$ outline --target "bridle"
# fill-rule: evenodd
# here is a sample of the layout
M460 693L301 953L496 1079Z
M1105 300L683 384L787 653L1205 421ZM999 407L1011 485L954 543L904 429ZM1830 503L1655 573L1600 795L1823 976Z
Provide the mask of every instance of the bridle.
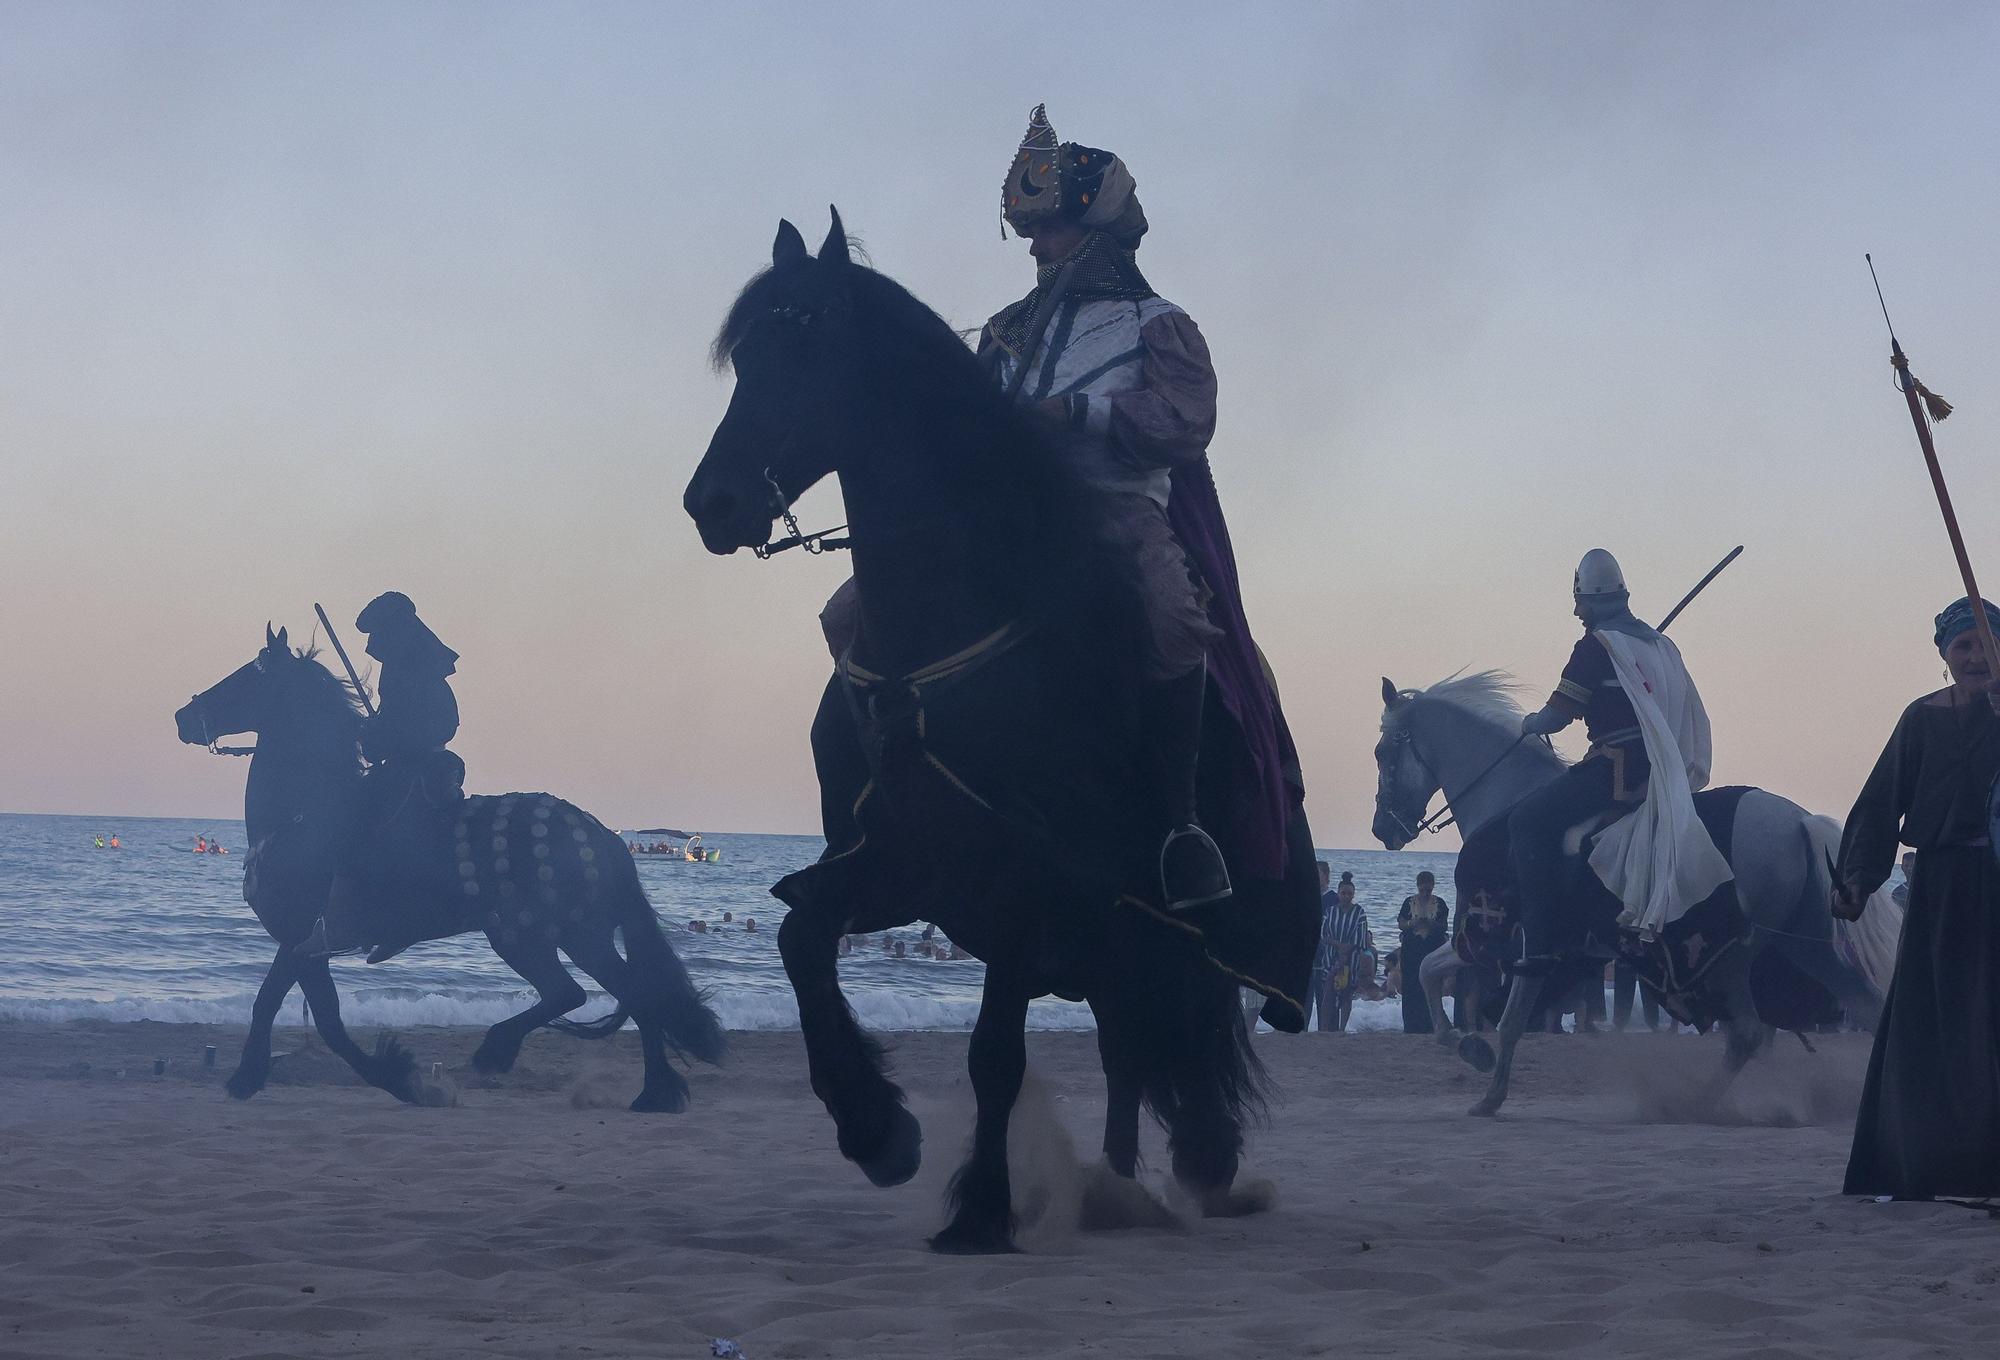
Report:
M191 695L190 706L194 707L201 726L201 733L205 747L212 754L237 757L254 756L257 750L256 746L223 746L218 744L220 735L211 728L203 695ZM265 654L261 650L252 663L260 673L266 672Z
M767 466L761 473L769 493L767 502L772 518L781 519L788 532L787 536L752 548L753 553L761 560L768 560L771 556L795 547L803 547L809 555L851 547L851 540L845 537L832 538L847 528L846 524L808 534L802 531L796 516L791 511L791 502Z
M1425 832L1438 834L1458 820L1449 797L1435 813L1427 813L1414 828L1393 806L1385 805L1383 792L1378 785L1377 810L1387 814L1412 842ZM1402 724L1389 740L1399 754L1405 747L1436 788L1438 797L1443 795L1443 784L1436 768L1423 754L1411 729ZM1533 734L1523 732L1460 791L1459 800L1465 798L1502 764ZM1545 735L1542 740L1552 746ZM1425 807L1430 805L1427 797Z

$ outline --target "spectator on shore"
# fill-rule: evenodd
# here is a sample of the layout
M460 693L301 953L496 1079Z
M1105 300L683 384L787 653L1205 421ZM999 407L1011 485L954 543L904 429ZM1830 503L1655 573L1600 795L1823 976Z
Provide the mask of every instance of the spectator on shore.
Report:
M1434 1031L1427 998L1419 981L1422 962L1434 950L1447 941L1451 903L1435 894L1435 876L1429 871L1421 871L1416 878L1416 893L1404 900L1397 919L1400 935L1403 1030L1409 1034L1428 1034Z
M1314 1027L1322 1031L1344 1032L1350 1014L1354 988L1356 956L1363 947L1367 932L1366 918L1356 900L1352 872L1343 872L1336 889L1321 892L1323 911L1319 945L1314 964L1311 1004L1319 1013ZM1326 885L1331 875L1330 866L1320 862L1321 883Z

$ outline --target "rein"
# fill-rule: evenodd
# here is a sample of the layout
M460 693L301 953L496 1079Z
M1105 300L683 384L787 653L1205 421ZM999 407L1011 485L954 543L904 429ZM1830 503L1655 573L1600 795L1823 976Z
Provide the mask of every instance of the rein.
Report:
M1425 832L1436 834L1457 822L1457 816L1450 798L1446 797L1444 803L1436 812L1427 814L1415 827L1411 827L1393 807L1385 809L1412 841ZM1459 798L1467 797L1490 775L1515 753L1531 734L1523 732L1460 791ZM1442 782L1435 767L1425 757L1418 746L1413 732L1405 729L1398 744L1407 745L1419 764L1439 784L1438 795L1443 796Z
M202 725L202 733L207 751L212 754L233 757L254 756L257 750L256 746L223 746L218 744L218 739L210 730L205 709L199 714Z

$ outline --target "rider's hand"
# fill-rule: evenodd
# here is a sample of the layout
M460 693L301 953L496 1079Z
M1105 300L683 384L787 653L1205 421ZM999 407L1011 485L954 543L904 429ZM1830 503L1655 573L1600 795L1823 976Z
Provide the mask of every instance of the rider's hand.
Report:
M1849 880L1836 887L1832 904L1832 915L1838 920L1855 921L1861 918L1871 894L1853 880Z
M1560 729L1565 724L1547 708L1524 715L1521 725L1522 736L1546 736Z

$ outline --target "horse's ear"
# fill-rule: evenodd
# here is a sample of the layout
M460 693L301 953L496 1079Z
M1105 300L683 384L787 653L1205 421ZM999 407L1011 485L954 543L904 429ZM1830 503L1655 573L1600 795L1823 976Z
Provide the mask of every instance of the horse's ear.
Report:
M279 653L283 653L288 650L287 629L282 627L277 631L273 644Z
M829 205L831 221L830 229L819 251L818 258L823 261L831 258L846 264L850 259L849 246L843 223L836 207Z
M773 245L772 260L774 267L809 259L809 253L801 233L787 220L782 219Z
M275 646L277 641L277 636L273 631L269 622L267 620L266 635L266 647L269 648Z
M1400 692L1389 678L1382 677L1382 694L1385 707L1394 707L1400 699Z

